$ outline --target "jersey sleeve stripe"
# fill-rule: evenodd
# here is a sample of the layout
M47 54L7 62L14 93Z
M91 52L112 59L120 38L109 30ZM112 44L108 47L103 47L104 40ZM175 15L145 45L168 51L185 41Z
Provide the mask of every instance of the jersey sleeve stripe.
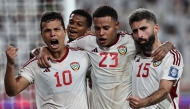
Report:
M35 60L39 59L38 58L36 55L35 57L27 61L23 66L24 68L26 66Z
M173 55L174 59L173 65L175 65L179 66L181 59L179 52L176 50L172 49L171 51L170 49L170 53Z
M125 35L131 35L133 34L126 31L120 31L116 33L118 34L116 35L122 35L120 36L125 37Z
M174 101L175 98L179 96L178 95L176 92L177 92L177 88L179 81L180 80L178 80L176 85L172 87L172 89L170 91L170 96L172 100L174 107L174 109L176 109L176 105Z
M76 39L78 40L88 36L96 36L92 33L90 34L89 34L82 36Z
M175 50L176 54L177 53L179 58L178 61L177 65L179 66L180 65L181 57L179 51Z

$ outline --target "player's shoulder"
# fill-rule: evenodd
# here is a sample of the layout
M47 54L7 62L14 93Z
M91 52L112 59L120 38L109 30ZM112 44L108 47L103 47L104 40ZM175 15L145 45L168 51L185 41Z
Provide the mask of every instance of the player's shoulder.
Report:
M182 62L183 64L183 59L181 53L176 49L171 49L166 56L168 58L165 58L171 61L172 61L173 65L177 65L178 67Z
M130 33L126 31L119 31L118 30L117 35L124 37L132 37L132 33Z
M37 64L38 58L38 56L37 56L33 57L33 58L28 60L23 66L24 67L28 66L30 64Z
M176 49L172 49L168 52L167 56L168 54L169 56L174 58L177 57L182 57L181 53Z
M69 55L68 53L69 57L72 57L70 58L78 60L85 59L89 59L89 57L86 51L84 50L79 50L81 49L76 50L75 48L75 50L71 49L69 49Z
M126 31L119 31L118 33L117 31L117 36L119 36L119 37L122 41L130 43L130 42L134 42L131 40L133 40L132 33L130 33Z
M89 39L92 38L96 38L95 35L96 34L91 33L86 35L85 35L78 38L75 40L79 40L89 38Z
M69 48L69 53L79 55L83 55L88 53L83 49L81 48Z

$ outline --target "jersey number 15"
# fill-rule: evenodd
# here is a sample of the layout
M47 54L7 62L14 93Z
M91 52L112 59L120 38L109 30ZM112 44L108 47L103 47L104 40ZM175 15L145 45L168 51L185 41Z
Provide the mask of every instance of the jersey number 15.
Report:
M142 74L142 78L143 76L144 78L148 77L149 73L149 68L148 68L150 65L150 63L142 63L139 65L138 74L135 76L140 77L141 75L141 72ZM143 66L143 70L142 68ZM142 72L144 72L143 74ZM145 64L145 65L144 66L144 64Z

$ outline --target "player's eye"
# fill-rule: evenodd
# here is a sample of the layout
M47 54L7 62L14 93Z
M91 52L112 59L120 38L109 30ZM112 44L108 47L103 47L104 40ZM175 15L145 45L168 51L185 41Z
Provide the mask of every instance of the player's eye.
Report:
M100 30L100 28L99 27L95 27L94 26L95 30Z
M74 23L74 22L70 20L69 23L71 25L75 24Z
M105 30L108 30L109 28L109 26L106 26L102 28Z
M135 33L139 30L135 29L134 28L133 33Z

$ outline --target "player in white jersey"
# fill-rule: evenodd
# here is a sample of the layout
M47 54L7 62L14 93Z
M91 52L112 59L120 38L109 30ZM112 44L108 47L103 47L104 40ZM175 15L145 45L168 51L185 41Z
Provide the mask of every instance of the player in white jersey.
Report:
M127 32L123 32L117 33L119 26L118 18L117 13L112 7L108 6L101 6L93 13L94 27L96 36L90 35L79 38L73 42L69 43L69 46L74 48L78 47L84 49L89 54L92 67L91 73L92 85L92 97L90 101L92 106L89 108L96 109L130 109L129 102L125 99L131 95L132 91L131 86L131 69L132 61L136 53L136 49L133 38Z
M159 31L159 27L157 23L155 14L149 10L141 8L140 8L131 13L129 17L130 26L133 31L133 35L134 39L143 51L135 56L135 59L133 63L132 78L132 95L128 99L130 102L130 106L135 109L140 109L138 108L147 109L179 109L178 105L179 93L179 88L180 80L182 73L184 65L183 64L183 60L181 54L175 49L170 50L167 54L162 61L153 61L153 60L150 56L153 51L163 44L159 41L159 40L157 35Z
M75 42L73 43L69 43L70 47L79 47L85 49L85 51L89 54L92 66L91 74L92 84L92 98L91 100L93 109L97 108L98 109L121 109L126 108L128 107L128 103L126 99L131 93L131 73L129 72L131 67L130 66L136 52L136 50L134 42L132 36L128 35L128 34L123 32L123 34L118 33L118 37L117 38L111 47L104 47L97 44L97 41L95 36L90 36L90 35L79 39Z
M16 52L19 49L12 46L9 46L6 51L7 59L7 68L5 76L5 85L6 93L10 96L15 96L31 84L35 83L37 109L88 109L88 106L86 90L86 83L85 79L87 70L90 64L88 54L84 51L74 51L65 46L64 41L65 35L66 37L66 32L62 16L58 13L54 12L48 12L43 15L40 25L42 37L52 55L58 61L55 63L51 63L52 66L49 68L39 68L37 61L37 57L33 58L34 59L28 61L20 71L18 76L15 79L14 74L14 67Z
M67 28L67 32L68 38L69 40L66 42L70 42L78 38L79 37L84 35L88 33L89 31L90 33L92 22L92 18L90 14L84 10L82 9L77 9L73 11L72 11L69 17L69 20ZM40 49L39 48L32 50L32 52L30 53L30 57L32 57L36 55L39 55ZM89 94L91 90L89 88L87 84L87 91ZM51 67L51 65L49 62L45 67ZM90 74L91 73L87 73L87 78L89 78ZM56 59L53 59L53 61L56 61ZM46 58L44 57L39 57L42 58ZM90 96L87 97L90 98Z
M79 37L84 36L84 35L89 33L91 32L92 18L90 14L84 10L82 9L77 9L73 11L72 11L69 17L69 21L67 27L67 35L69 40L66 42L70 42L78 38ZM40 48L37 48L33 49L30 53L30 59L34 57L34 56L38 56L40 51ZM51 65L50 64L46 64L48 65L43 67L51 67ZM57 59L51 59L54 61ZM40 56L39 58L41 58Z

